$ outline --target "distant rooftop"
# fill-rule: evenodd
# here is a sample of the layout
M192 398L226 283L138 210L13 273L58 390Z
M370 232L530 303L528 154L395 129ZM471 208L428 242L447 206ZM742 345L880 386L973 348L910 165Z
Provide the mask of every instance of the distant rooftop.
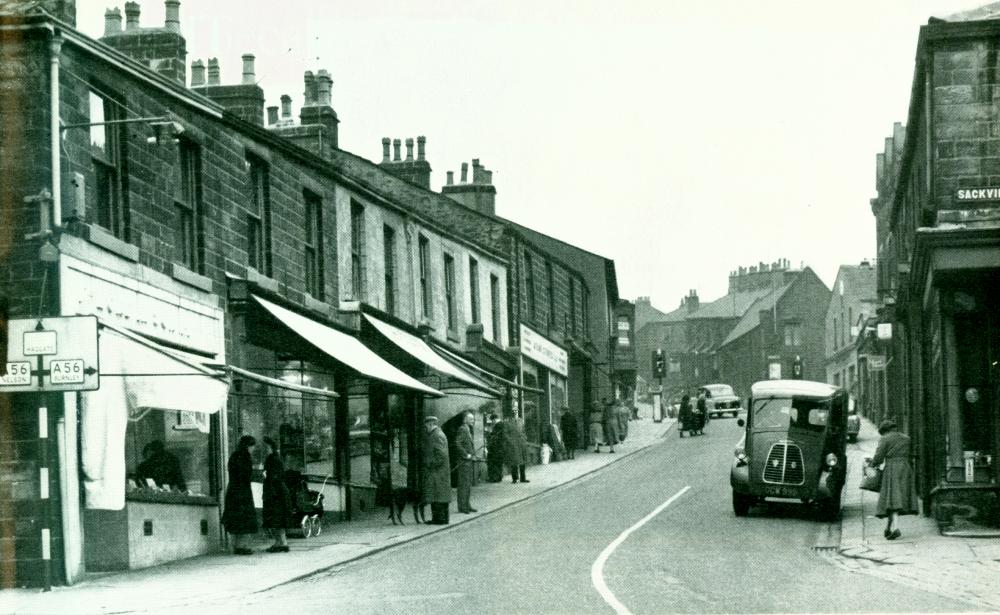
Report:
M1000 2L994 2L974 9L943 16L935 16L939 19L948 22L965 22L987 20L1000 18Z

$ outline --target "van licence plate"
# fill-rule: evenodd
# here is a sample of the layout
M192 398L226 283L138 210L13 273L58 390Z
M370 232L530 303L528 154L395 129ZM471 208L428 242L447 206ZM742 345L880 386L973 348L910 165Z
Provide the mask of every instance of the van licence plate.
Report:
M764 495L773 497L796 498L797 494L795 489L778 485L764 485Z

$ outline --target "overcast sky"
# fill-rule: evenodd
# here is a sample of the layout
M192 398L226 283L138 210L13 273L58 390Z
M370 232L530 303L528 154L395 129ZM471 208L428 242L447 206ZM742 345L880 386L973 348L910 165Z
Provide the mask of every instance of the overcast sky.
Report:
M434 189L440 189L447 172L476 157L493 172L498 214L615 260L622 297L650 296L655 306L670 311L691 288L705 301L724 295L730 270L783 258L810 266L832 287L838 265L875 257L874 224L868 202L874 195L875 156L895 121L905 121L919 27L932 15L945 15L987 3L983 0L693 1L641 0L313 0L182 0L181 29L187 40L188 61L219 57L223 84L240 81L242 53L256 54L257 77L270 106L291 94L296 118L302 101L303 71L330 70L342 148L375 161L381 160L381 139L426 136ZM96 37L102 34L104 9L125 3L78 0L78 28ZM163 25L163 0L142 0L141 26Z

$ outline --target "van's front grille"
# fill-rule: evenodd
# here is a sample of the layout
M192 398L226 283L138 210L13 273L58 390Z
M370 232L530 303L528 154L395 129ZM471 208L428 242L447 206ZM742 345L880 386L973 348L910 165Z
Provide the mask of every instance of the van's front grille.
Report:
M779 441L772 446L767 456L763 473L763 482L775 484L800 485L804 483L804 475L803 458L801 450L796 444L786 441Z

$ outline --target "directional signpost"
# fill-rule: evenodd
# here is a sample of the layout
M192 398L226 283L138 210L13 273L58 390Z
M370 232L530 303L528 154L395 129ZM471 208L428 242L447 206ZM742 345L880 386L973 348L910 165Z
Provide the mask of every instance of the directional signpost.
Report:
M39 392L38 422L39 502L40 509L42 556L45 568L45 590L51 590L51 545L49 485L48 412L43 393L94 390L99 389L99 375L97 319L94 315L8 320L8 355L0 359L6 361L7 373L0 377L0 392Z

